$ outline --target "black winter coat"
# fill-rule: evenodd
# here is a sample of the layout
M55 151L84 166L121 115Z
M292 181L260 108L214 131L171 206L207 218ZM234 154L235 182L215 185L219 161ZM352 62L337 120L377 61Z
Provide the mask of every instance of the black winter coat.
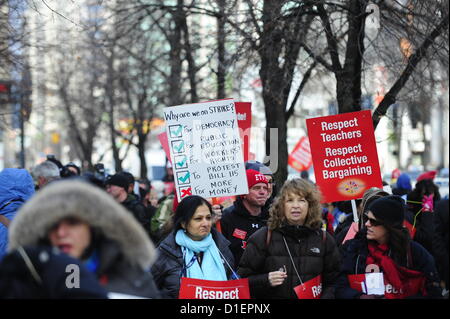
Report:
M246 247L248 239L250 236L261 228L267 225L267 221L269 217L268 208L263 206L261 214L257 216L252 216L247 210L239 197L233 205L227 208L223 211L223 215L220 221L221 225L222 233L227 240L231 243L230 248L237 266Z
M99 266L96 272L97 276L104 286L105 289L110 292L152 299L156 299L161 297L153 279L152 273L137 266L133 266L124 259L120 249L116 242L103 238L101 243L97 243L100 247L99 251L101 252Z
M156 283L161 292L163 298L178 298L180 286L181 274L185 264L183 258L181 247L176 243L175 238L177 230L174 230L162 241L158 247L159 255L158 259L153 265L151 269L153 275ZM218 232L214 229L211 229L211 233L216 244L223 257L225 257L227 262L223 261L228 280L232 279L232 271L228 265L234 268L234 259L229 247L229 242Z
M366 238L366 228L357 233L354 239L348 241L343 245L342 250L343 254L341 271L336 286L336 298L341 299L358 299L363 293L350 288L347 275L362 274L366 272L366 261L368 254L368 241ZM425 248L415 241L411 241L412 267L408 268L422 272L426 277L427 298L441 298L441 291L438 286L439 278L435 265L433 257ZM409 298L421 298L424 296L413 296ZM406 264L401 266L406 267Z
M284 235L299 274L303 282L310 280L317 276L322 274L322 299L334 298L334 290L333 286L339 272L340 262L340 256L333 237L326 232L325 241L322 230L316 230L303 226L284 226L273 231L269 245L267 245L267 238L268 228L264 227L251 236L238 268L238 274L244 278L249 277L250 290L253 298L274 298L293 299L297 298L293 288L301 283L295 271L283 240ZM287 270L287 277L282 285L271 288L268 278L268 272L277 271L285 266Z
M24 247L24 251L31 265L26 262L22 254L17 250L11 252L4 257L0 264L0 299L90 299L107 298L107 292L99 284L96 277L89 271L77 260L68 256L49 246L31 246ZM67 268L70 264L72 268ZM69 283L74 286L66 285Z
M143 204L133 197L129 196L122 204L127 210L131 212L136 219L141 225L144 229L150 238L150 227L151 219L152 217L150 212Z
M446 284L446 288L449 288L449 199L444 199L437 203L434 214L434 222L433 245L433 254L435 257L436 264L442 280L444 280Z

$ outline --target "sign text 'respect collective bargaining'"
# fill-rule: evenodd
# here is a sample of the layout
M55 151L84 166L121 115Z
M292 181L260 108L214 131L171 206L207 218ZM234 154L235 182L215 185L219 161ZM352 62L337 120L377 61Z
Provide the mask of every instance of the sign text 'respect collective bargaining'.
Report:
M164 114L169 147L178 199L182 200L185 196L198 195L206 198L239 195L248 193L242 147L235 107L234 99L227 99L201 103L191 104L164 108Z
M314 118L306 120L316 181L320 188L323 195L323 202L342 201L361 198L365 190L374 187L382 188L382 182L370 110Z

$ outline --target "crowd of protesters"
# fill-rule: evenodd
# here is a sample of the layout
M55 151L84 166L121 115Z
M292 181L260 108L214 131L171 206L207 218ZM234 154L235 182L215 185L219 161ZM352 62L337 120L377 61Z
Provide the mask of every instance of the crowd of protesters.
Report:
M448 228L448 197L441 199L438 186L434 182L436 171L426 172L418 177L414 187L408 174L400 174L392 190L370 187L356 203L357 211L353 212L350 201L321 204L321 193L305 172L281 185L275 185L273 173L267 166L255 161L246 162L246 173L249 193L235 197L234 202L217 202L198 196L189 196L178 202L173 184L173 175L169 167L163 184L140 179L125 171L107 175L102 164L96 164L94 172L83 172L73 163L63 165L50 155L47 160L28 171L24 169L6 168L0 172L0 298L178 298L182 277L220 281L248 278L251 298L299 299L295 288L320 277L322 299L359 299L448 298L449 247ZM385 292L376 294L364 288L362 276L375 273L383 273ZM75 265L79 270L78 290L67 284L67 265ZM353 236L348 238L356 217L358 222Z

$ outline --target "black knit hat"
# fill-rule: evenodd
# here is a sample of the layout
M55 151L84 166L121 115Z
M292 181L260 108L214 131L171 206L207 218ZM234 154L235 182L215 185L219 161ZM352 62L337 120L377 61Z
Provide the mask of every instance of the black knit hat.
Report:
M379 220L385 224L397 228L402 228L404 219L406 206L403 199L400 196L392 195L388 196L382 197L374 201L369 205L368 210L370 210L376 219Z
M121 187L125 189L126 192L128 189L128 179L123 175L119 173L106 178L108 179L105 181L105 185L113 185Z

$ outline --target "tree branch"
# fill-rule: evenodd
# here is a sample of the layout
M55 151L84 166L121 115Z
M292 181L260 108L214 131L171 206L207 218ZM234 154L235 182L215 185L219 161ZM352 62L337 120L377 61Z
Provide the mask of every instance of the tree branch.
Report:
M424 41L415 53L410 57L409 62L399 78L387 93L379 105L375 110L372 116L373 124L375 130L382 116L386 115L387 111L390 106L396 102L396 98L398 94L404 86L413 72L416 67L422 59L426 54L427 49L432 45L436 38L442 34L445 29L448 29L449 19L448 13L442 20L439 24L430 34Z

